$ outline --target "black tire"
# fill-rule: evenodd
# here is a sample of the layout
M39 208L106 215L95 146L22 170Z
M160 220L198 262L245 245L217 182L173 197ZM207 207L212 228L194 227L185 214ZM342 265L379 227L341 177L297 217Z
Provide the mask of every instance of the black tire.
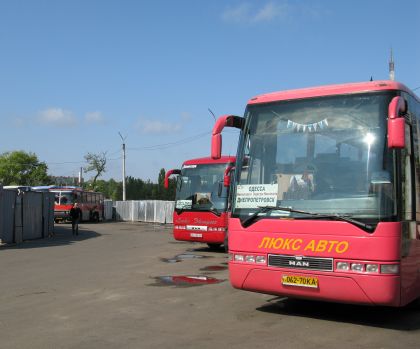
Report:
M219 243L207 243L208 247L211 249L216 249L220 248L221 244Z
M229 249L228 246L228 233L227 231L224 238L224 242L223 244L225 252L227 253Z

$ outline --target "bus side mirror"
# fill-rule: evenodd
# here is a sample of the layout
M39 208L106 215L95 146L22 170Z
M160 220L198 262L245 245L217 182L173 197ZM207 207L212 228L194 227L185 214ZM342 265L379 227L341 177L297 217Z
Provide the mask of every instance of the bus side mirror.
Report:
M220 133L218 134L212 135L211 146L211 157L214 159L220 159L221 157L222 141L222 137Z
M174 169L167 171L165 175L164 181L164 185L165 189L168 189L169 187L169 177L172 175L179 175L181 172L181 170L177 169Z
M222 138L221 133L224 127L231 127L241 129L243 129L245 119L241 117L233 115L223 115L217 119L212 131L211 146L211 157L214 159L220 159L222 150Z
M389 105L388 112L388 148L393 149L400 149L405 147L405 118L401 114L406 112L406 103L404 99L399 96L395 96L391 101Z

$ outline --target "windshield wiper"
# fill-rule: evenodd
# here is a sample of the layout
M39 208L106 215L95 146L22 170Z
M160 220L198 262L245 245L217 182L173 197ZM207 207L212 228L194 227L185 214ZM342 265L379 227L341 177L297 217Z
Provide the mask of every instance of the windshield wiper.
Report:
M221 216L221 212L218 212L220 211L215 208L213 207L208 210L214 214L219 217Z
M257 220L261 213L266 213L270 211L277 210L308 215L314 218L320 218L338 220L347 222L356 226L364 230L369 232L373 232L375 228L374 226L370 225L354 219L347 216L336 214L327 214L315 213L306 211L298 210L289 207L277 206L262 206L250 216L241 222L243 227L247 227L254 223Z
M215 208L214 207L210 208L202 209L194 209L194 207L185 207L181 208L175 208L175 212L178 214L180 214L185 211L205 212L208 211L214 214L219 217L221 216L221 212Z

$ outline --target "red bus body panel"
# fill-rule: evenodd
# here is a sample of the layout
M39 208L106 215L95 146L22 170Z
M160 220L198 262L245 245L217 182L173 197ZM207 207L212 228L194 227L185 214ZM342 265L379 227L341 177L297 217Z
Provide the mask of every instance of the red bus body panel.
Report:
M225 211L218 216L210 212L196 212L183 212L180 214L174 213L173 219L174 225L173 234L175 239L181 241L187 241L200 242L214 244L223 244L227 227L228 216ZM224 230L208 230L211 229L218 228ZM184 228L179 229L180 226Z
M242 228L238 219L231 218L229 225L229 253L258 254L268 256L268 254L287 255L298 255L308 257L334 258L334 265L340 260L360 262L366 261L373 262L400 262L401 234L401 223L380 223L374 233L369 234L347 222L282 220L262 219L246 229ZM400 290L402 277L398 275L390 275L335 271L300 270L288 268L261 266L254 264L230 261L229 266L231 284L236 288L252 291L276 295L349 303L397 306L401 304ZM282 275L315 276L319 281L319 288L310 288L282 285Z
M334 95L358 93L365 92L374 91L397 90L412 93L404 84L394 81L385 80L383 81L378 81L332 85L314 87L291 90L281 91L260 95L253 98L248 101L249 106L250 104L268 103L278 101L318 97Z
M236 158L233 156L222 156L218 159L212 159L211 157L207 157L192 159L184 161L183 166L186 165L194 165L213 164L222 164L226 163L226 164L230 163L234 164Z

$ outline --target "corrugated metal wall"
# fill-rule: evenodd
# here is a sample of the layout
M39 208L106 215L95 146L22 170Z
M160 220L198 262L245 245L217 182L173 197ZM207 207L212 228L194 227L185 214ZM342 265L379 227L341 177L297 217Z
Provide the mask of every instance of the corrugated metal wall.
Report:
M53 233L54 229L54 194L46 192L19 192L16 190L0 190L0 237L1 241L6 243L21 242L25 240L35 239L45 237Z
M17 191L13 190L0 190L0 243L14 243L14 214Z
M43 225L44 223L43 232L43 237L46 237L53 234L54 230L54 213L55 195L54 193L44 192L43 193Z
M111 200L104 200L104 219L107 220L112 220L113 218L113 201Z
M140 201L119 201L115 202L116 210L116 219L124 221L139 221L157 223L173 223L173 212L175 204L173 201L147 200L142 200Z
M35 239L43 237L43 225L42 216L43 218L42 206L43 202L42 193L34 192L24 192L23 195L23 199L22 203L23 207L23 240L28 240Z

